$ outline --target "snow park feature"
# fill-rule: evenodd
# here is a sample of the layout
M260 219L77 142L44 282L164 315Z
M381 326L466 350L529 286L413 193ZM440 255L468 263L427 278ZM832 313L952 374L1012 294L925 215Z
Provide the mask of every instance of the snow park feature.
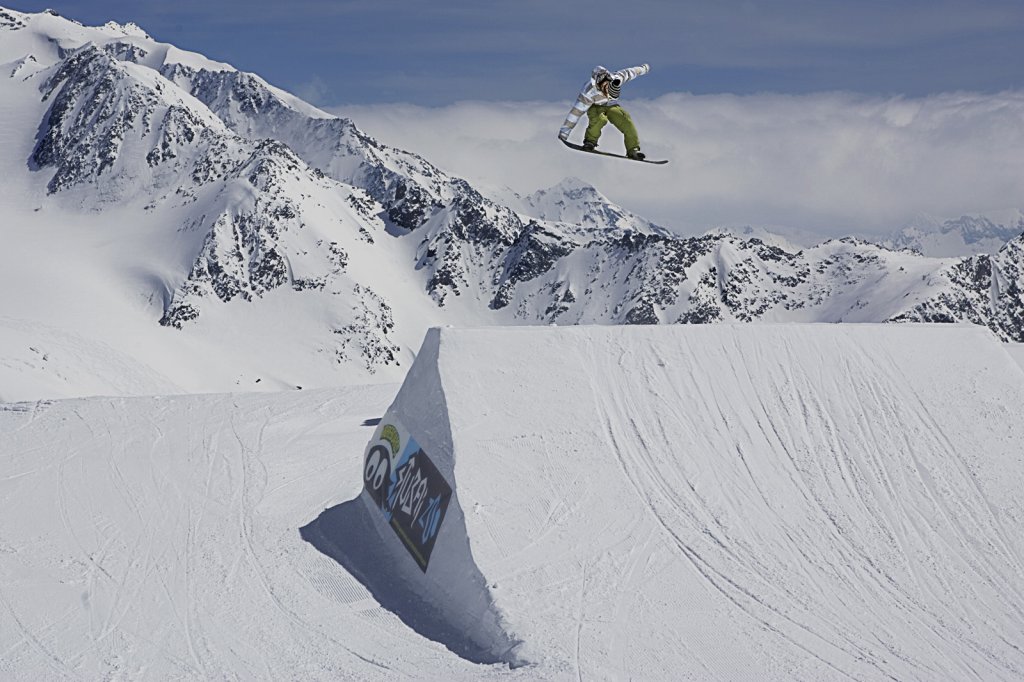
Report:
M402 388L366 446L360 497L325 511L302 535L361 581L411 628L471 660L507 664L535 679L1019 679L1024 672L1024 500L1024 422L1020 417L1024 373L986 330L932 325L719 325L658 327L551 327L431 330ZM386 513L404 504L424 516L434 487L452 491L427 564ZM440 482L423 483L421 495L407 494L409 478L393 472L413 455L427 456Z
M1020 679L1023 669L1024 546L1023 372L984 328L946 325L718 325L708 326L432 329L403 384L270 393L79 399L0 404L0 677L7 679L191 678L310 679ZM399 492L391 506L420 510L400 525L415 532L437 492L450 490L422 564L385 513L378 445L387 448L398 469L422 452L430 461L424 493Z
M0 477L0 680L159 679L443 680L1024 679L1023 403L1024 318L1024 223L1016 208L994 222L980 216L919 223L885 244L848 238L798 244L758 227L688 236L620 207L587 182L570 178L526 195L455 175L251 74L159 41L132 23L87 27L50 11L31 14L0 8ZM583 167L616 167L629 174L670 172L567 154Z

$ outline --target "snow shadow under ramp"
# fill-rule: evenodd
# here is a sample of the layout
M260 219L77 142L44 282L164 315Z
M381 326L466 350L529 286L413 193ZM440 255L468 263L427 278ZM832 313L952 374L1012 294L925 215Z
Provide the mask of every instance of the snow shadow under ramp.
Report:
M366 450L363 493L303 529L303 535L365 582L378 599L419 631L473 660L532 664L539 675L592 678L699 679L1018 679L1024 676L1024 426L1024 373L984 328L942 325L717 325L644 327L540 327L431 330L406 380Z
M380 487L395 483L393 505L371 495L369 483L359 497L326 510L300 531L302 537L358 578L380 604L422 635L445 645L456 654L474 663L520 665L524 662L516 652L520 642L506 630L483 576L472 557L465 520L450 483L454 479L451 434L438 362L440 332L431 329L392 406L380 421L374 437L367 447L364 479ZM432 519L429 530L424 519Z
M392 546L378 541L380 529L372 515L376 512L368 507L360 497L325 510L315 521L300 529L301 537L321 552L336 561L363 584L382 607L394 613L407 625L426 638L439 642L459 656L474 663L519 665L513 651L517 643L495 626L488 627L483 621L487 606L467 614L462 610L466 602L479 605L480 596L487 594L482 575L471 565L457 577L462 592L471 591L469 596L453 596L451 602L438 605L434 591L424 589L420 580L412 580L393 568L396 559Z

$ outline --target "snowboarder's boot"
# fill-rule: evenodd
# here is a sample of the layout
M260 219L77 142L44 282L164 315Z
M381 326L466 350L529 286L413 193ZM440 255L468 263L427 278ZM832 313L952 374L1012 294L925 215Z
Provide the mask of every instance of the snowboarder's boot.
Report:
M640 151L640 147L636 147L627 151L628 158L641 161L645 159L646 155Z
M594 151L597 146L597 141L592 141L584 140L583 145L583 149L586 151Z

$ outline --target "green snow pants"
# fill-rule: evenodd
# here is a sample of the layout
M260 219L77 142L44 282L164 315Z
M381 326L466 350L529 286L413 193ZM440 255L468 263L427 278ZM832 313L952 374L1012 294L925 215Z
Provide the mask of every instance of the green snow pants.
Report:
M623 133L626 151L640 148L639 136L635 126L629 114L618 104L610 106L591 106L587 111L589 122L584 138L584 142L597 144L602 128L610 121L619 130Z

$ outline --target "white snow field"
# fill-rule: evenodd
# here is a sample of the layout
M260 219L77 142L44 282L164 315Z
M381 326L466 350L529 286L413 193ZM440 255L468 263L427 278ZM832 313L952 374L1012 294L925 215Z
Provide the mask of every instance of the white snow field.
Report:
M228 395L79 399L0 406L0 680L194 679L389 679L443 674L455 678L486 678L488 671L419 636L373 601L363 586L300 538L299 528L327 507L354 497L360 488L361 447L374 431L362 422L379 415L399 387L383 385L330 390Z
M985 328L949 325L753 325L433 329L403 384L275 393L74 400L0 404L0 679L392 679L396 678L639 679L1022 679L1024 670L1024 372ZM379 471L363 464L382 445L395 453L412 446L425 483L396 490L390 526L362 479ZM408 529L432 526L432 544L409 540Z
M1013 358L1024 368L1024 343L1009 343L1004 346Z
M424 573L392 528L368 491L355 502L326 511L306 534L388 601L396 589L418 594L417 604L394 600L406 621L443 639L447 623L453 649L480 652L527 667L533 675L590 679L1020 679L1024 672L1024 419L1024 373L987 331L964 327L849 325L594 327L433 330L368 449L367 478L376 475L375 444L412 437L454 491ZM406 497L399 474L392 526ZM374 553L365 548L369 530L383 538Z

